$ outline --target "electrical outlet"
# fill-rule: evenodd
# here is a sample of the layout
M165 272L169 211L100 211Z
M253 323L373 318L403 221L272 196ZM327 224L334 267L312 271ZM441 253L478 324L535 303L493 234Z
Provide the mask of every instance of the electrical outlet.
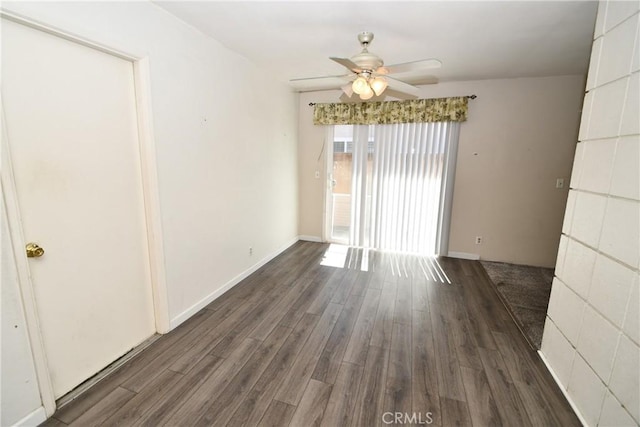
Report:
M482 236L476 236L475 239L475 244L478 245L482 244L482 240L483 240Z
M251 247L249 247L249 255L251 256L253 253L253 248Z
M318 179L320 178L320 173L319 171L315 171L315 178Z
M560 189L564 188L564 179L562 178L557 178L556 183L556 189Z

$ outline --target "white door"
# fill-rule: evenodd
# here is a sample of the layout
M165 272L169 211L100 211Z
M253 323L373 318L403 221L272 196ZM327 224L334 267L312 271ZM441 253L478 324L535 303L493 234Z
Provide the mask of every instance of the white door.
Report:
M2 18L2 100L25 242L35 242L45 250L40 258L28 258L46 356L48 361L55 397L60 397L153 334L155 330L144 212L132 62L108 54Z

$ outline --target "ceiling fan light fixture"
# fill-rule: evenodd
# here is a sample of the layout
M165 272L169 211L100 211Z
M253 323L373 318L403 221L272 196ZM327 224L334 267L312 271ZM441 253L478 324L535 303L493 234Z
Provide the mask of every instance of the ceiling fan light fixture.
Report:
M352 84L352 88L355 93L359 95L361 95L369 90L371 90L368 83L366 78L361 76L359 76Z
M382 77L377 77L370 81L370 86L373 91L378 96L382 94L387 87L388 85L387 80Z
M342 91L349 97L351 97L352 96L354 92L352 88L352 82L341 87Z
M364 93L358 94L360 95L360 99L365 100L367 100L373 97L374 93L370 86L367 85L367 88Z

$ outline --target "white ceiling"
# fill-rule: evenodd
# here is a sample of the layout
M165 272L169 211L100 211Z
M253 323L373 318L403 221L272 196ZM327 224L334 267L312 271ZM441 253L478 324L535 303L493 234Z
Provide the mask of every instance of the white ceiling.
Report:
M383 58L386 65L436 57L442 61L442 68L428 72L443 81L578 74L586 74L597 7L596 1L512 1L490 2L482 1L460 2L456 1L314 2L181 1L177 2L155 1L157 5L255 63L272 77L282 81L297 78L344 74L346 70L328 59L329 56L350 57L360 51L357 34L362 31L374 32L375 38L369 49ZM300 90L327 89L312 81L307 84L291 85ZM420 76L408 75L406 80Z

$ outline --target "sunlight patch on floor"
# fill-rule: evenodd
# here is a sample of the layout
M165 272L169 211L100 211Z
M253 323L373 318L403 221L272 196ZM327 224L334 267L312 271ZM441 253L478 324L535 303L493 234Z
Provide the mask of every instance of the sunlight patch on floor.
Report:
M438 261L438 256L428 256L379 251L371 249L350 247L346 245L332 243L327 249L321 262L323 266L342 268L367 272L386 270L389 275L399 277L409 278L418 271L422 273L420 277L435 282L451 284L450 279Z
M331 267L344 268L347 258L349 251L349 247L344 245L334 244L330 244L329 248L327 249L321 262L321 265Z

